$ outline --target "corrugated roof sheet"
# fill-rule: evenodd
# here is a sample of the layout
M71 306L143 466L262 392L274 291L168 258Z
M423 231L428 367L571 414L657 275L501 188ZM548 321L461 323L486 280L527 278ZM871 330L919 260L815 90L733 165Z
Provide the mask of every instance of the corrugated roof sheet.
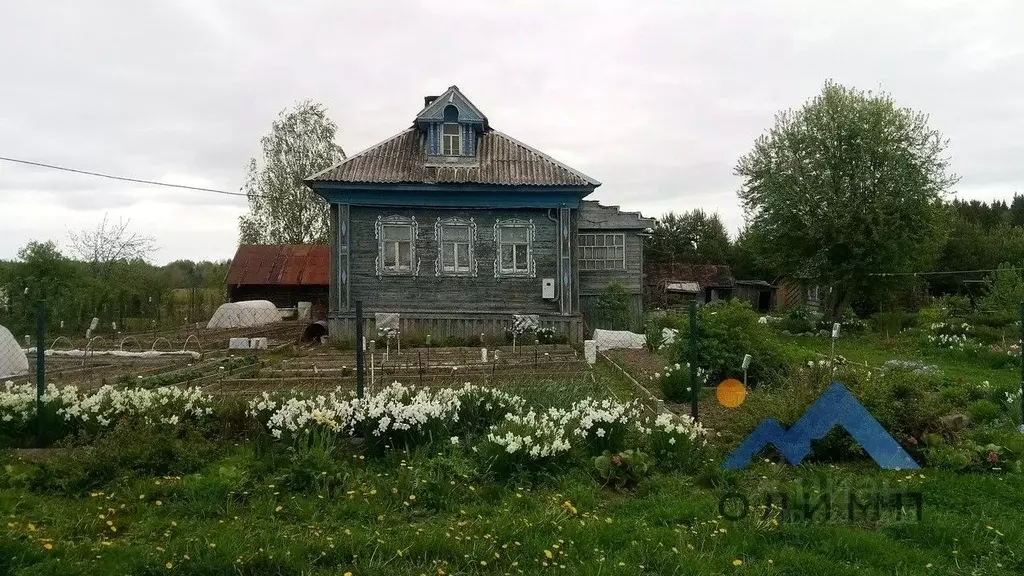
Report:
M228 271L227 282L228 286L259 285L284 285L293 286L308 285L325 286L329 285L330 265L330 250L328 245L240 245Z
M460 157L450 165L445 165L443 157L429 157L425 154L424 135L414 126L324 171L309 178L310 182L389 183L465 183L522 186L552 186L597 187L599 182L557 161L543 153L496 130L489 130L479 134L476 157Z

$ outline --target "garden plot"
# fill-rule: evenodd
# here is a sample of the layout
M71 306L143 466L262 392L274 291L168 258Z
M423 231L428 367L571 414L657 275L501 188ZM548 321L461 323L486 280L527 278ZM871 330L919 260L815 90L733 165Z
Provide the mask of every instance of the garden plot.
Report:
M509 382L550 381L580 381L591 378L590 370L577 351L565 345L538 345L513 348L509 347L489 351L487 361L483 360L481 350L477 348L421 348L394 350L389 354L375 353L366 355L365 386L369 389L379 388L396 381L423 386L448 387L469 382L476 384L493 384ZM252 394L267 390L296 389L332 389L336 387L354 390L356 386L355 352L314 347L294 356L267 354L261 358L258 374L252 376L225 378L206 387L206 391L211 393Z

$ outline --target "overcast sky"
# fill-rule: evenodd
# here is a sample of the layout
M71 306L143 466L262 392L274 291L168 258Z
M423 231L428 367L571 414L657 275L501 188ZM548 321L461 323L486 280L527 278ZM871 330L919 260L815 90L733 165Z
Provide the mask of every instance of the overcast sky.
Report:
M827 78L863 89L884 89L901 105L923 110L948 138L960 197L1006 198L1024 189L1024 3L1015 0L882 2L757 1L645 2L342 1L43 1L0 4L0 155L154 180L237 191L243 182L245 166L278 111L303 98L324 102L339 127L338 142L350 155L408 127L426 96L457 84L499 129L604 182L592 197L652 216L699 207L720 213L733 234L743 223L732 168L781 109L798 106L817 93ZM67 230L95 224L106 212L154 235L160 248L153 260L230 258L237 244L237 218L245 209L245 199L127 184L0 162L0 258L11 258L26 241L52 239L66 245Z

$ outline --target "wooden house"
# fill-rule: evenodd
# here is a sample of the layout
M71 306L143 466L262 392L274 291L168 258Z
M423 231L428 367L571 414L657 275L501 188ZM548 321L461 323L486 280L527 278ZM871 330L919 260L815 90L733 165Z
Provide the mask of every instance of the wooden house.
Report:
M409 128L307 179L307 184L330 204L331 221L329 322L331 334L352 335L355 303L360 300L367 318L377 313L399 313L402 332L462 337L501 332L510 327L513 314L539 315L541 323L578 342L583 336L583 304L610 283L623 283L641 306L642 246L639 234L654 222L583 200L600 185L598 181L491 127L488 118L454 85L439 96L428 96Z

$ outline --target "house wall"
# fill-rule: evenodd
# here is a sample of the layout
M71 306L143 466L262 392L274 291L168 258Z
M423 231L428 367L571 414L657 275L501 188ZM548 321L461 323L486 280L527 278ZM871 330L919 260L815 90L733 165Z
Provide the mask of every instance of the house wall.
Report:
M591 332L594 328L641 330L643 325L643 239L635 229L585 229L581 228L578 233L624 233L625 255L625 270L579 270L580 308L588 328ZM608 318L599 306L600 297L611 284L620 284L630 296L630 309L625 322L618 318Z
M541 284L542 278L556 278L557 264L557 223L548 218L548 211L543 209L473 210L351 206L349 217L351 237L350 288L351 302L362 300L365 314L384 312L475 314L503 314L524 313L553 315L559 313L559 302L542 299ZM378 217L392 216L415 217L418 224L415 246L419 265L418 276L377 276L376 263L378 244L375 234ZM438 218L473 218L477 228L473 254L477 262L477 276L471 277L437 276L434 268L440 245L435 238L435 224ZM535 262L535 278L495 278L494 266L497 250L494 234L495 221L513 218L532 221L535 227L533 258Z

